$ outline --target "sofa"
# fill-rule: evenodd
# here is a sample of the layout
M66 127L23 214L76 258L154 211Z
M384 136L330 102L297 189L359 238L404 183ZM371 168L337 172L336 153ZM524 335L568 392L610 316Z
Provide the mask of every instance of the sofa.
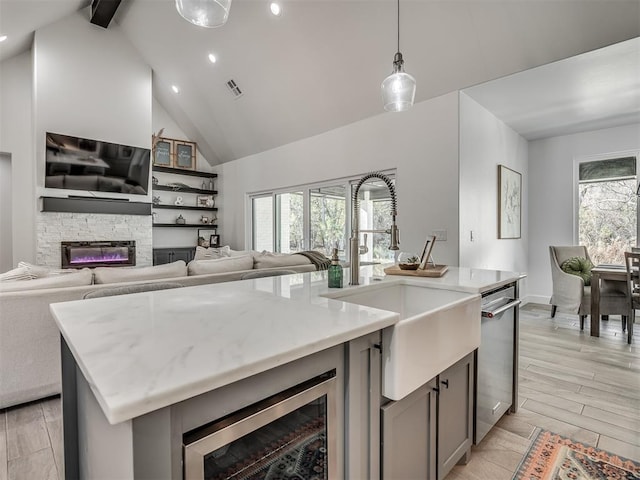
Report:
M182 260L169 264L150 267L101 267L69 271L50 271L42 267L24 267L0 276L0 409L61 393L60 333L49 309L50 304L83 299L88 293L116 287L155 283L168 285L177 283L185 287L241 280L244 275L257 270L280 272L284 269L299 272L315 271L318 267L307 257L300 254L275 254L267 252L234 252L226 247L219 249L203 249L199 246L195 259L187 264ZM206 255L212 250L217 250L218 256Z

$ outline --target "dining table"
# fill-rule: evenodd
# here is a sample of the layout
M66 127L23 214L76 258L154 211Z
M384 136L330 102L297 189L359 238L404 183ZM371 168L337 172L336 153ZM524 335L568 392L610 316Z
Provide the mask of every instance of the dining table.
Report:
M600 280L627 281L627 273L625 265L609 264L600 264L591 269L591 320L590 335L596 337L600 337Z

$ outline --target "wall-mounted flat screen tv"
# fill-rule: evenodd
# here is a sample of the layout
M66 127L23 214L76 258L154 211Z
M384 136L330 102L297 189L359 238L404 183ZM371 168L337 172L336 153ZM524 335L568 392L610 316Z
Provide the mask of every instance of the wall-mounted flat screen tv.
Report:
M45 187L52 188L144 195L148 193L150 169L150 150L146 148L136 147L46 132L46 162Z

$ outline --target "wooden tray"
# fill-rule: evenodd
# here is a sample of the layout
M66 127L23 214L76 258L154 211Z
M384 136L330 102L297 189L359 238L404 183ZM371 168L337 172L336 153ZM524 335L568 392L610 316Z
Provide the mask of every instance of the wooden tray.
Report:
M430 277L439 277L443 276L448 269L448 265L428 265L426 269L420 270L402 270L396 265L384 268L384 273L391 275L403 275L407 276Z

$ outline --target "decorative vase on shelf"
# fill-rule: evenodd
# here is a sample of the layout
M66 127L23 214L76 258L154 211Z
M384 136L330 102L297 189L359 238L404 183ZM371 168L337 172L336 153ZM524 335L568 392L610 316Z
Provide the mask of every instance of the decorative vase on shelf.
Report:
M420 260L419 256L414 253L406 252L401 252L398 258L398 265L401 270L416 270L420 264Z
M182 215L179 215L176 220L176 224L185 224L186 222L186 221Z
M209 190L213 191L214 189L214 184L213 179L210 179L209 182Z

